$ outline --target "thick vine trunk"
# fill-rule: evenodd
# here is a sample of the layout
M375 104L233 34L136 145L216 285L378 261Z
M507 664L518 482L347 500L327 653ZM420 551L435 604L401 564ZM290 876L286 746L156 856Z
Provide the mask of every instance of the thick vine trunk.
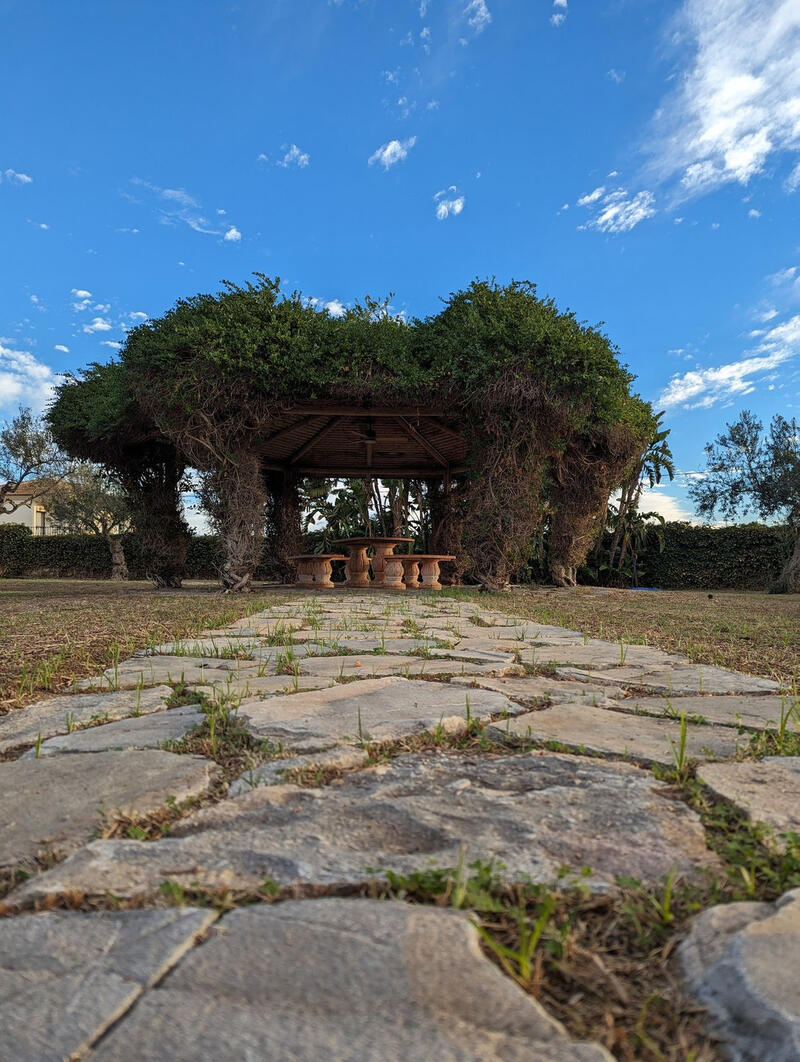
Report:
M220 574L220 584L225 592L250 592L254 576L261 559L264 537L266 495L259 457L248 448L231 453L210 475L210 488L216 498L218 507L217 518L224 558Z
M292 557L303 552L303 539L301 523L301 511L297 477L290 473L268 472L266 476L268 527L268 551L279 579L285 583L293 583L296 577L296 563Z
M134 526L141 538L143 563L147 578L151 579L157 588L180 588L185 574L185 561L189 538L189 529L182 515L180 489L184 467L175 460L170 460L144 468L134 468L124 480L124 485L130 501Z
M110 551L112 568L110 577L112 581L123 581L129 579L129 572L126 561L122 539L117 535L109 535L105 537Z

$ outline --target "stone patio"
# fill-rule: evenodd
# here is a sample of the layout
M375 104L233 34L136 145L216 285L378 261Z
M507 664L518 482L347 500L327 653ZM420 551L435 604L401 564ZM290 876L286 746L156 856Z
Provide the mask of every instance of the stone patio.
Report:
M647 768L673 763L683 712L688 720L687 752L708 787L775 832L800 829L800 767L792 758L744 759L752 732L777 724L788 697L771 681L699 665L648 647L603 642L573 631L519 620L441 595L370 592L302 593L224 628L138 654L66 694L0 718L0 802L7 823L0 839L0 863L9 885L0 926L0 1057L29 1062L72 1059L167 1060L216 1060L506 1060L516 1062L597 1062L611 1057L600 1045L574 1042L545 1010L486 958L465 912L352 896L386 875L491 860L508 880L556 883L567 865L594 891L613 889L617 874L655 883L675 871L685 881L718 867L698 816ZM754 1059L768 1013L775 1059L800 1059L800 1004L783 976L800 961L795 896L775 904L742 904L708 910L698 918L681 952L687 988L710 1009L733 1058ZM163 748L205 722L215 703L234 713L265 761L236 778L206 758ZM261 893L266 880L282 899L219 912L163 905L183 889ZM116 816L156 816L169 808L178 816L167 835L154 840L102 839ZM448 737L466 730L487 738L462 750L449 747ZM174 684L193 689L198 702L169 707ZM106 909L130 901L140 909Z

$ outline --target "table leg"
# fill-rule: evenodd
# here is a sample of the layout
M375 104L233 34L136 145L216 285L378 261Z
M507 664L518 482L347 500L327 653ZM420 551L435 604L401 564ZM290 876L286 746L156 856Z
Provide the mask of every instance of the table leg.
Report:
M331 578L332 570L332 564L330 560L326 559L313 560L314 578L314 584L316 588L334 589L334 584Z
M435 560L425 560L421 562L421 568L422 588L428 590L442 590L442 585L439 580L439 573L440 571L439 562Z
M404 574L404 582L408 590L414 590L421 589L419 578L420 570L418 561L400 555L403 562Z
M346 585L353 588L369 588L371 584L369 576L370 565L366 546L350 547L350 553L346 565Z
M301 560L297 562L297 585L305 587L314 587L313 574L313 565L311 560Z
M398 556L390 555L385 558L384 583L384 588L390 590L405 590L406 586L403 582L403 575L404 569L402 557Z
M378 543L374 547L374 555L372 561L372 568L374 577L373 584L375 587L384 586L385 562L386 558L394 553L394 545L390 545Z

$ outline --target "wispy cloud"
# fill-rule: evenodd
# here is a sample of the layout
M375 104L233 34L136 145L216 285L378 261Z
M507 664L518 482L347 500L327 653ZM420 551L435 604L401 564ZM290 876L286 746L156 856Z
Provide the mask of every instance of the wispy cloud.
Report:
M386 170L397 163L405 160L416 142L416 135L402 141L395 139L391 140L377 149L368 159L368 165L379 164Z
M311 156L307 152L303 152L296 144L292 143L285 152L278 164L285 168L292 166L296 166L299 168L304 168L308 166L311 160Z
M606 76L607 78L616 84L621 84L624 80L626 76L626 71L622 70L617 70L616 68L612 68L607 71Z
M157 213L162 224L170 226L182 223L198 233L225 238L225 230L219 230L201 211L201 206L197 199L183 188L164 188L138 177L130 179L130 184L146 193L155 201ZM136 202L140 201L126 192L122 194Z
M10 408L19 404L31 406L36 412L41 411L52 396L55 385L59 382L60 378L50 367L37 360L31 352L13 349L0 342L0 408Z
M800 153L800 5L794 0L684 0L678 27L689 58L687 70L657 113L654 124L654 168L661 180L675 180L683 197L702 194L727 183L746 184L783 155ZM800 181L800 166L795 171Z
M4 181L11 184L24 185L32 184L33 180L29 175L9 168L0 171L0 184Z
M56 344L53 349L62 353L69 353L69 349L66 345L60 344Z
M657 404L666 408L682 407L686 409L709 408L723 401L748 395L779 366L800 355L800 314L795 316L765 332L760 344L739 360L717 367L698 369L674 376L658 398Z
M448 189L437 192L433 198L436 203L435 212L437 220L443 220L451 216L458 216L463 210L466 202L466 198L463 194L459 194L456 186L450 186Z
M466 15L469 26L477 33L481 33L492 22L492 16L485 0L469 0L464 9L464 14Z
M623 186L609 191L603 185L578 199L577 206L596 210L596 214L578 228L583 229L593 229L605 233L616 234L628 232L641 222L655 215L655 196L649 191L641 191L631 195Z

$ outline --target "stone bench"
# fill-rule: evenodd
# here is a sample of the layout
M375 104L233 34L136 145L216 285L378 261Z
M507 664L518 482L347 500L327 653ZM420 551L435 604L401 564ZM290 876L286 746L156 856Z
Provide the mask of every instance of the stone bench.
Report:
M347 556L339 554L304 554L292 556L292 560L296 562L298 571L297 578L297 585L316 589L323 588L333 589L335 585L331 579L332 567L332 561L347 561Z
M409 589L442 590L442 585L439 580L440 562L456 560L455 556L449 555L419 554L399 554L386 557L384 562L385 568L384 586L388 589L404 590Z

